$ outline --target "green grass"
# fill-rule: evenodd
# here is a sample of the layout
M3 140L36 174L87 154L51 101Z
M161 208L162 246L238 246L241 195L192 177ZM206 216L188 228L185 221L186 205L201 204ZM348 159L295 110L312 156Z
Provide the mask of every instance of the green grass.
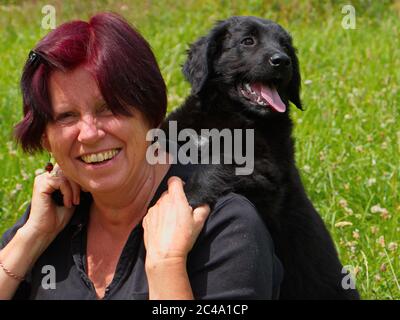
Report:
M73 19L86 19L93 13L100 11L114 11L120 13L137 26L153 47L167 84L170 110L178 106L190 91L180 71L188 44L207 32L215 21L234 15L254 15L275 20L291 31L298 51L303 79L302 95L306 111L293 110L292 115L296 124L295 130L298 166L309 195L322 216L333 236L343 264L353 266L357 272L357 285L363 297L369 299L400 299L400 223L399 172L400 128L398 124L400 99L400 1L352 1L356 11L357 23L355 31L341 28L342 15L341 11L342 1L276 1L145 1L141 0L124 5L124 1L97 1L93 4L88 1L69 1L65 4L61 1L3 1L0 7L0 161L0 233L4 232L21 215L29 201L34 172L48 160L45 154L30 156L22 153L12 140L12 127L21 117L21 98L19 90L19 77L28 52L47 31L41 29L42 6L51 2L57 9L57 24Z

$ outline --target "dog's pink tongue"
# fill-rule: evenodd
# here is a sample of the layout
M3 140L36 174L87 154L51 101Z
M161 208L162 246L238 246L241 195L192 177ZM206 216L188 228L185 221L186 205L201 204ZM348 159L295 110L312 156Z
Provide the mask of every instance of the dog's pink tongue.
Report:
M274 87L270 87L257 83L255 85L263 98L277 111L282 113L286 111L286 106L281 99L277 91Z

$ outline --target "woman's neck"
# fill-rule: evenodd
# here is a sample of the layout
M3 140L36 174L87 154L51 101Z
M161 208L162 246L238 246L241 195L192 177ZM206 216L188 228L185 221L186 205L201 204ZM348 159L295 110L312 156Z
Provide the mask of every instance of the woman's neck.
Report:
M150 203L156 192L159 185L166 174L170 166L169 164L161 164L151 165L146 163L140 172L140 176L137 177L131 186L105 194L92 194L94 200L90 214L90 223L93 223L105 231L112 233L121 234L121 230L129 231L140 222L147 212Z

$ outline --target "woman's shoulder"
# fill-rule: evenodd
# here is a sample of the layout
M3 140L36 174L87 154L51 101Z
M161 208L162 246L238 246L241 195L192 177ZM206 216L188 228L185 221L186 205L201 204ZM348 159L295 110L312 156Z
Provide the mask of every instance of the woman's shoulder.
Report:
M232 192L231 192L223 196L218 199L210 215L213 220L217 218L226 221L234 219L235 221L239 220L239 221L243 220L247 222L245 223L250 226L261 223L263 225L263 229L265 228L262 219L253 203L249 199L242 195Z
M253 203L244 196L240 194L232 192L229 193L223 196L218 199L215 205L214 210L219 210L224 207L229 206L240 206L252 211L257 211Z
M189 256L188 265L189 274L195 296L200 299L269 299L277 297L279 285L282 279L283 271L280 261L275 255L273 241L268 229L252 202L242 195L234 193L230 193L218 199L207 220Z
M218 199L207 220L200 235L205 238L211 239L218 238L229 238L233 240L237 238L249 243L259 243L256 245L267 246L271 250L273 250L273 243L271 235L267 227L253 203L244 196L236 193L231 192L223 196Z

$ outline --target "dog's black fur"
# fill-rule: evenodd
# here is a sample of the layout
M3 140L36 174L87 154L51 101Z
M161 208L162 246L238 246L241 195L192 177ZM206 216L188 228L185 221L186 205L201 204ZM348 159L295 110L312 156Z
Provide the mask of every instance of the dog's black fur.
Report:
M294 143L291 136L292 128L288 107L290 101L301 110L299 65L290 35L279 25L271 21L253 17L234 17L218 23L209 34L191 45L186 62L183 67L184 74L192 86L192 93L181 107L170 114L163 126L167 132L168 121L173 120L177 121L178 129L191 128L200 133L200 129L255 129L255 156L254 173L240 176L234 174L234 165L216 165L200 166L184 189L192 206L205 202L212 205L218 197L227 192L232 191L242 194L255 204L273 237L277 255L283 263L285 275L281 288L280 299L359 299L357 290L342 289L342 266L339 260L332 240L322 220L305 193L295 162L294 153ZM287 108L285 112L276 112L270 107L257 105L241 94L242 83L257 83L275 87ZM271 64L271 57L277 54L280 59Z

